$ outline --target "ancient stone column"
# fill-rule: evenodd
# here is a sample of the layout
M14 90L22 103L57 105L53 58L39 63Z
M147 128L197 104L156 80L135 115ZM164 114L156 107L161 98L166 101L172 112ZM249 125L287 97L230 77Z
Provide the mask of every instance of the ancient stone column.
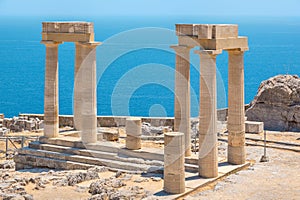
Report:
M87 143L93 143L97 141L97 113L96 90L97 86L96 73L96 47L100 44L96 42L88 42L84 43L80 42L77 42L76 45L75 71L74 90L74 122L76 129L81 130L81 138L82 142Z
M169 193L176 194L182 193L185 192L185 170L184 166L185 156L185 140L184 142L185 137L183 133L177 132L169 132L164 134L164 190Z
M217 54L221 53L221 50L204 50L200 51L196 51L194 52L200 55L200 105L199 128L199 175L206 178L212 178L218 176L218 164L217 131L217 116L216 103L217 99L216 84L216 58Z
M46 48L46 59L45 80L44 103L44 136L49 138L53 138L58 136L59 132L59 119L58 114L59 110L58 105L59 105L58 96L58 45L62 43L61 42L49 41L42 41L41 43L45 44Z
M184 133L185 137L185 156L191 156L191 138L190 131L191 127L190 122L190 51L191 47L185 46L170 46L175 50L176 54L176 61L175 84L175 95L174 118L175 116L174 123L174 131Z
M228 50L229 58L228 81L228 122L227 126L228 130L228 162L232 164L241 164L245 163L245 121L244 98L244 62L243 58L244 56L244 52L239 50Z
M141 137L142 133L141 120L140 118L132 117L126 119L126 135L127 133L126 140L126 148L132 150L136 150L141 149Z
M80 87L82 84L83 79L82 78L80 73L80 69L82 62L81 52L82 50L81 46L83 46L79 43L75 43L75 58L74 77L74 81L73 100L73 118L74 128L79 131L81 131L81 89Z

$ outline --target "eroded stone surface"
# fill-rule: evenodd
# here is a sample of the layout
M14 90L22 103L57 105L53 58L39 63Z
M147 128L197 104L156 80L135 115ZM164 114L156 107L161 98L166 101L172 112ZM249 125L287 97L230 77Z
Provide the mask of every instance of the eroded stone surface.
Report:
M248 118L248 120L255 121L259 121L264 122L265 129L269 130L286 131L300 131L300 78L296 75L279 75L262 82L258 90L257 94L251 104L250 108L246 111L246 115Z

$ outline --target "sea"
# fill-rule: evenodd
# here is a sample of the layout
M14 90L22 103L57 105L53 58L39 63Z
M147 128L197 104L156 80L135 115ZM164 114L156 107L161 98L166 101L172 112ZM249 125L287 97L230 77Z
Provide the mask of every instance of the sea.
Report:
M97 115L142 116L162 117L174 116L174 77L175 55L170 46L178 43L175 31L175 23L202 24L239 24L239 36L247 36L249 41L249 50L245 54L245 103L249 103L253 100L262 81L279 74L287 74L300 75L300 17L242 16L178 16L99 16L77 17L37 16L33 17L23 16L9 16L0 18L1 29L0 34L0 113L4 113L6 117L16 116L20 113L43 113L44 97L45 48L41 42L42 21L90 21L94 23L95 35L95 40L103 43L97 49ZM73 113L73 104L75 45L67 42L59 45L59 113L68 115ZM217 108L227 108L228 54L224 50L217 58L217 93L218 99ZM191 49L191 113L194 118L199 115L199 57Z

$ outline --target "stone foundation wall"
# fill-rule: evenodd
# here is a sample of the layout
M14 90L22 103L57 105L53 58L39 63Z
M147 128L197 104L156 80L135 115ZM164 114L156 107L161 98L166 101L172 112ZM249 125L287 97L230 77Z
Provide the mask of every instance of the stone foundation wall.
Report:
M116 127L125 126L127 116L97 116L97 126L100 127ZM153 126L168 126L173 127L174 123L174 117L141 117L142 122L145 122L149 123ZM73 115L59 115L59 123L60 127L68 126L73 127ZM227 121L227 114L228 108L223 108L225 109L221 109L217 110L217 117L218 121ZM19 115L19 116L24 117L34 118L38 118L43 121L44 115L42 114L30 114L24 113ZM245 105L245 109L246 109L250 106L248 105L249 104Z
M124 126L124 128L126 124L126 120L127 116L97 116L97 126L100 127L117 127ZM142 121L142 122L146 122L151 124L153 126L173 126L174 121L174 117L166 117L162 118L158 117L141 117ZM60 127L68 126L73 127L73 115L59 115L59 123ZM26 116L34 118L38 118L43 121L44 115L42 114L31 114L23 113L25 114L21 114L18 116L24 117Z

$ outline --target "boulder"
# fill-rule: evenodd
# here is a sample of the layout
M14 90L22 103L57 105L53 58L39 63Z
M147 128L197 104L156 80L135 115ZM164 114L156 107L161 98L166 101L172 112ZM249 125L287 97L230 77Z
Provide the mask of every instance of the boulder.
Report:
M253 121L257 121L264 122L264 126L266 130L283 131L300 131L300 78L296 75L279 75L262 82L254 99L251 103L249 108L247 109L246 114L248 120Z

